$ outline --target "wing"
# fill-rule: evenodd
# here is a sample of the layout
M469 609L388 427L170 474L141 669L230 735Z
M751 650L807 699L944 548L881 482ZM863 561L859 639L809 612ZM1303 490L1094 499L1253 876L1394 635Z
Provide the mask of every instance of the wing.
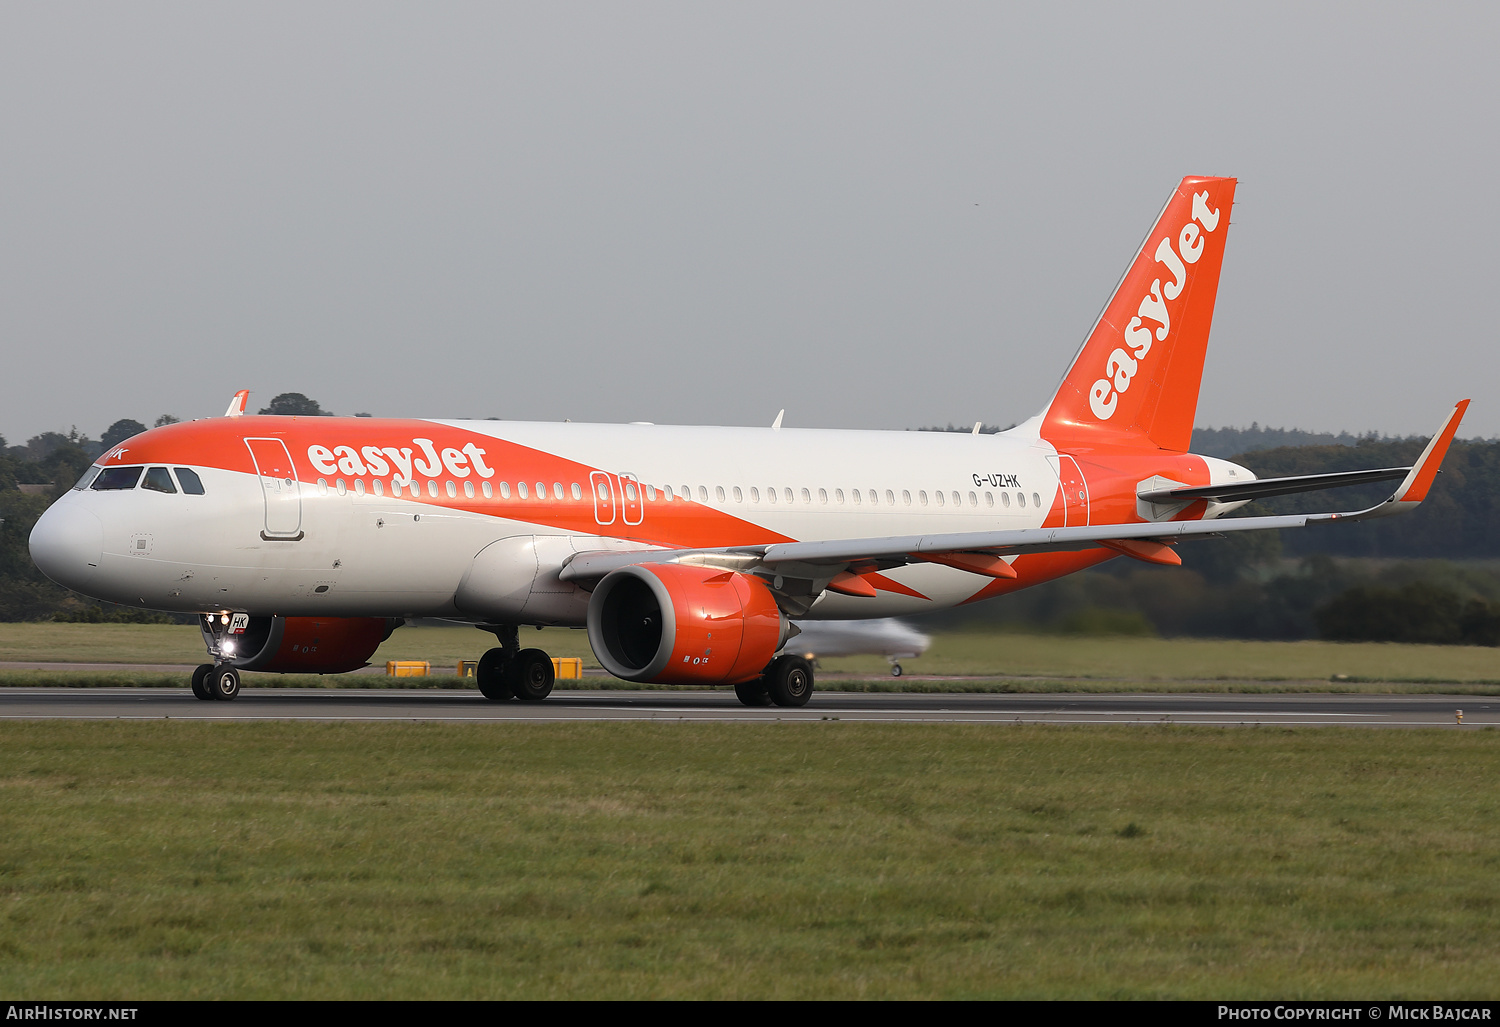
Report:
M561 579L589 583L620 567L649 562L680 562L702 564L745 572L811 579L814 595L826 588L852 595L874 595L875 589L861 575L913 563L938 563L997 578L1016 577L1005 557L1028 552L1076 550L1103 547L1149 562L1179 565L1180 560L1170 547L1182 539L1219 536L1233 532L1290 528L1374 518L1412 510L1425 499L1469 402L1459 402L1413 466L1152 492L1143 497L1158 502L1204 498L1241 500L1252 498L1244 486L1268 485L1277 491L1254 493L1261 497L1403 477L1388 499L1367 509L1345 512L1172 521L844 539L709 549L646 549L630 552L586 552L575 555L560 572ZM1327 484L1308 484L1321 478Z

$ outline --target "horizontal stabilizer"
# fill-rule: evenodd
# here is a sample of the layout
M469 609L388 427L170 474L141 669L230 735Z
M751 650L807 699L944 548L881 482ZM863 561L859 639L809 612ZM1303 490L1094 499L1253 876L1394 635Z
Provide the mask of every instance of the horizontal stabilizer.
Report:
M1180 503L1203 499L1221 503L1240 502L1291 494L1324 490L1404 478L1411 470L1410 466L1274 478L1157 490L1138 493L1138 498L1149 503Z

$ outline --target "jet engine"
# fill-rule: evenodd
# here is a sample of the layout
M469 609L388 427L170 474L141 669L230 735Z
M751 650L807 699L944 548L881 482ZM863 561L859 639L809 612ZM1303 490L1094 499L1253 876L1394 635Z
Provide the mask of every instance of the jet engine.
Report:
M403 621L398 618L249 617L242 631L231 631L235 622L230 615L205 615L200 620L200 627L211 650L219 654L222 662L243 670L294 673L343 673L364 667L377 648Z
M587 624L591 648L605 670L625 680L669 684L739 684L759 677L792 630L765 584L753 577L720 569L682 564L643 564L617 569L601 579L588 605Z

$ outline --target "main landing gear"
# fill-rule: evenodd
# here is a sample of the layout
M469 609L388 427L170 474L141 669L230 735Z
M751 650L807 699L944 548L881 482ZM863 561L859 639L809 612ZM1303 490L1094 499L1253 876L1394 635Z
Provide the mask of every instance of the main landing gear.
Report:
M194 670L191 681L193 695L200 700L221 700L228 701L237 698L240 692L240 676L237 668L227 665L202 664Z
M482 694L489 700L503 701L513 697L523 701L533 702L545 699L553 689L555 673L551 657L543 649L520 649L517 628L513 626L498 626L485 629L494 631L501 645L486 652L480 659L476 672L476 682Z
M801 707L807 704L814 690L814 675L812 665L802 657L786 655L774 659L760 678L734 686L736 694L743 705L751 707L764 707L772 705L783 707Z

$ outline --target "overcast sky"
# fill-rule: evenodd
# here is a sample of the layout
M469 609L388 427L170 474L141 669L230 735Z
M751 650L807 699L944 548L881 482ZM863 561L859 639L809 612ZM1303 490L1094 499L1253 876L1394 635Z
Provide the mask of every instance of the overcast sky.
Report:
M766 425L785 406L788 426L891 427L1022 420L1042 407L1171 189L1187 173L1240 178L1197 424L1428 433L1460 396L1475 399L1462 435L1500 435L1496 325L1497 7L1493 5L789 3L379 4L0 3L0 432L13 444L46 429L97 434L115 419L219 415L237 388L250 387L252 410L280 392L301 391L340 413Z

